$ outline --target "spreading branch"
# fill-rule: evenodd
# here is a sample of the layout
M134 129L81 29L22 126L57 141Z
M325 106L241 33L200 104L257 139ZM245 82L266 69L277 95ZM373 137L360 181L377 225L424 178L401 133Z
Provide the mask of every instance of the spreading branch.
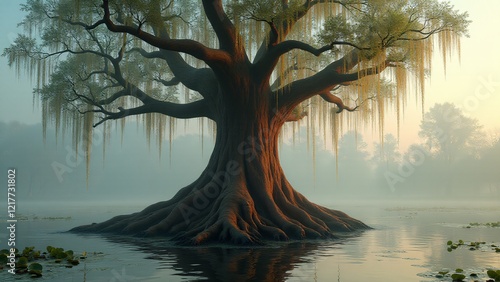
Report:
M104 14L103 19L90 26L86 26L89 30L101 25L101 24L105 24L108 29L109 30L116 33L126 33L134 36L153 46L161 49L185 53L193 56L205 62L209 65L214 67L226 64L232 60L230 56L226 51L209 48L197 41L185 39L168 39L159 37L154 35L139 28L134 28L136 27L120 24L115 24L111 19L111 15L109 7L109 0L103 0L102 8L104 9Z
M319 94L320 97L327 102L335 104L338 108L337 113L341 113L344 110L351 112L355 111L358 109L359 105L357 105L354 107L352 107L346 106L341 98L329 92L324 92Z
M385 61L376 66L368 68L352 73L344 73L348 70L345 64L351 62L353 58L357 56L355 51L354 53L348 54L341 59L332 63L317 73L306 78L294 81L275 91L274 94L279 95L280 107L293 108L301 102L321 93L327 93L332 90L335 86L349 83L360 79L367 76L378 74L388 67L396 66L395 62ZM354 68L356 64L348 64L349 67Z
M118 112L100 111L102 110L97 111L106 114L100 121L93 125L94 128L108 120L114 120L136 115L151 113L158 113L181 119L187 119L205 117L213 119L213 117L210 113L204 100L201 100L186 104L181 104L159 101L150 104L146 104L135 108L125 109L120 107ZM86 112L95 113L95 110L88 111Z
M365 77L375 75L380 73L386 69L388 67L397 67L397 63L386 60L378 65L368 68L366 68L354 73L344 74L339 75L340 79L340 83L346 83L358 80Z
M214 30L219 41L221 51L224 50L234 54L234 48L238 46L237 41L237 33L236 29L233 24L224 11L223 5L221 0L202 0L205 13Z
M154 78L154 80L161 83L165 86L174 86L179 84L180 82L180 81L177 77L173 77L173 78L169 80L165 80L159 77L158 78Z
M335 46L342 45L350 46L355 48L359 50L368 50L371 48L363 47L359 46L353 43L341 41L335 41L331 43L320 48L316 48L304 42L295 40L288 40L280 43L271 49L269 51L265 58L262 59L265 61L270 61L278 59L283 55L291 51L296 49L305 51L316 56L319 56L325 52L332 50Z
M217 90L218 86L217 80L211 68L195 68L188 64L181 56L178 52L162 50L148 52L141 48L136 48L129 49L129 52L137 52L146 58L156 58L165 60L177 80L188 88L199 93L204 97L212 97ZM161 37L168 37L168 34L162 34Z

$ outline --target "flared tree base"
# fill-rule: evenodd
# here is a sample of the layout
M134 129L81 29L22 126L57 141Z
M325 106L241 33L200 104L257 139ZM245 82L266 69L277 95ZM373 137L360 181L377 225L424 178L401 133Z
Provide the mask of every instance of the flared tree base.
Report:
M353 218L342 212L326 208L310 202L302 195L291 188L288 183L277 193L270 195L266 193L251 193L247 187L232 183L220 190L217 185L205 185L200 189L195 189L200 186L194 183L178 192L171 200L156 203L137 213L126 215L117 216L107 221L73 228L70 232L127 234L138 236L157 236L168 237L183 245L195 245L213 242L242 245L255 244L263 244L266 240L273 241L279 241L309 239L334 238L338 235L371 228L360 221Z

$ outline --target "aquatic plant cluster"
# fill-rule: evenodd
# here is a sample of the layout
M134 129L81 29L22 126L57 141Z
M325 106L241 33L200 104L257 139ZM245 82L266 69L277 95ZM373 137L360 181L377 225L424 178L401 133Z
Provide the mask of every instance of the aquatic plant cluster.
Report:
M476 270L466 270L458 268L453 272L447 269L444 269L432 275L432 276L441 280L446 281L450 278L454 281L464 281L468 277L471 279L466 281L481 281L477 279L487 278L486 282L496 282L500 281L500 269L486 269L478 271ZM449 240L446 244L448 252L451 252L459 248L468 247L470 251L480 250L483 251L495 251L496 253L500 253L500 248L498 244L482 242L481 241L473 242L466 242L462 240L454 241Z
M15 252L15 261L11 262L7 256L11 253L6 249L0 250L0 270L2 270L5 265L9 265L13 270L14 268L13 274L28 274L34 278L42 276L43 266L40 262L57 264L67 268L71 268L79 264L81 259L86 259L86 252L79 256L75 256L73 250L65 250L62 248L58 248L51 246L46 246L46 251L42 252L40 250L36 250L32 245L31 247L25 247L21 253L16 247Z
M440 279L446 279L450 278L454 281L458 282L463 281L468 277L470 277L471 281L479 281L480 277L485 275L479 272L470 271L466 271L458 267L453 273L446 269L438 272L434 277ZM495 282L500 281L500 270L488 269L490 270L486 270L486 275L489 279L486 282Z
M463 246L469 247L469 250L473 251L478 249L485 250L489 248L490 248L495 251L495 252L500 253L500 245L498 244L492 243L488 245L486 242L464 242L463 240L459 240L455 242L454 242L450 240L450 241L447 242L447 248L448 252L451 252L456 249Z
M500 221L496 222L480 223L477 222L469 223L469 225L465 227L467 228L478 227L489 227L496 228L500 227Z

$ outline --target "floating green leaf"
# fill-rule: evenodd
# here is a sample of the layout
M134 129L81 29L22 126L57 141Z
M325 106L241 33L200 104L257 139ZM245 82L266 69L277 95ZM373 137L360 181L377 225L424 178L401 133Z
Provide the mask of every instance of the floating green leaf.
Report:
M489 270L488 269L487 274L489 278L495 278L499 275L495 272L497 271L492 270Z
M457 273L453 274L452 273L451 277L453 280L454 281L463 281L461 280L465 279L465 275Z
M4 253L0 253L0 264L2 264L2 265L7 263L8 261L7 255Z
M20 257L17 262L16 264L16 268L26 268L28 265L28 259L25 257Z
M41 264L37 263L31 263L29 266L29 270L40 271L42 271L43 270L43 266Z

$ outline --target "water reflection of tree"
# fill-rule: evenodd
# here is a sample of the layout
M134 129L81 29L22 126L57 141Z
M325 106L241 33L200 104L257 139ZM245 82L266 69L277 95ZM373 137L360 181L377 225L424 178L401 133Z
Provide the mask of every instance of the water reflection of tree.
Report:
M269 246L247 248L243 247L226 247L220 246L194 247L181 247L172 245L166 241L164 245L157 242L127 238L114 237L109 239L116 242L130 244L136 246L142 251L149 254L147 258L160 261L163 267L175 270L177 275L198 281L284 281L291 276L291 271L301 264L313 262L315 255L320 247L318 243L308 242L276 244ZM303 281L312 281L307 278Z

